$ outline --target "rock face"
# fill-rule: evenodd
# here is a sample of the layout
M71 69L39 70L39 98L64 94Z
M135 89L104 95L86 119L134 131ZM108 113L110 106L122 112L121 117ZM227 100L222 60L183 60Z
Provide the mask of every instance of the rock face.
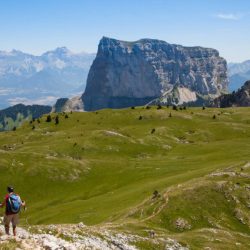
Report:
M159 98L164 101L164 97L168 95L173 91L174 87L183 88L179 91L185 95L185 101L195 101L196 96L208 96L212 98L218 96L222 93L227 91L228 82L227 75L227 64L225 60L221 58L217 50L198 47L185 47L178 45L173 45L163 41L150 39L144 39L134 42L127 42L103 37L99 43L98 52L89 72L86 89L82 97L84 102L85 110L90 111L105 108L121 108L131 106L144 105L151 101ZM165 97L165 101L170 99Z
M250 81L247 81L239 90L235 92L235 91L230 94L223 95L215 99L212 106L221 107L234 107L232 106L239 107L246 107L250 106Z
M77 112L84 111L83 107L83 103L81 97L79 96L68 99L70 98L62 98L58 99L55 105L53 106L52 111L53 112L68 112L73 111Z

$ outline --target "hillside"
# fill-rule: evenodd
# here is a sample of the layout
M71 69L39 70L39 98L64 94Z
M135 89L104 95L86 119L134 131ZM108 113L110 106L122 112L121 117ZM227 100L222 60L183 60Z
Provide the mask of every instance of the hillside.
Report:
M176 111L171 108L153 107L148 109L140 107L118 110L102 110L95 112L59 114L59 124L55 125L55 120L46 123L46 114L39 122L27 123L15 131L0 133L0 187L2 198L7 185L11 183L27 202L28 209L22 215L22 226L34 234L45 232L70 242L89 236L110 242L125 234L130 245L134 247L125 249L181 249L180 245L193 249L203 249L207 247L214 249L249 249L250 245L249 197L250 193L250 108L209 109L191 108ZM180 243L179 248L166 248L166 244L173 239ZM61 225L67 223L73 224L82 222L87 226ZM53 226L45 226L49 224L61 224ZM130 240L128 235L134 235ZM110 234L117 235L112 238Z
M52 108L50 106L36 105L28 105L18 104L11 107L1 110L0 111L0 132L3 131L15 129L20 126L21 126L24 121L40 118L39 117L50 112Z
M218 107L223 107L221 108L230 107L249 107L250 105L250 81L246 81L243 86L236 91L233 91L232 93L219 96L219 97L214 100L213 101L213 106Z

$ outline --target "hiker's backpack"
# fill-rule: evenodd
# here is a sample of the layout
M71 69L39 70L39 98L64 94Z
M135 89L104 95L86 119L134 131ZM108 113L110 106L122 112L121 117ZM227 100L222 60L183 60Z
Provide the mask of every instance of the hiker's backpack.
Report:
M15 195L14 193L9 195L6 202L7 210L15 214L19 212L21 208L21 201L20 197L16 194Z

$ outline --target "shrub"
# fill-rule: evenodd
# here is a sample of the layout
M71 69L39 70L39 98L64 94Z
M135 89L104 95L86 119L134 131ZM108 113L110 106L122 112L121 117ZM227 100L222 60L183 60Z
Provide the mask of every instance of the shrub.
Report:
M216 115L214 113L213 118L214 119L216 119Z
M55 123L56 125L59 124L59 118L58 114L55 118Z
M16 131L16 126L14 126L12 130L15 131Z
M139 116L139 120L142 120L142 116Z
M150 106L146 106L146 109L150 109L151 107Z
M172 117L171 111L169 114L169 117Z
M204 105L202 108L202 110L205 110L206 109Z
M46 122L51 122L52 119L51 116L52 115L48 115L46 119Z
M157 110L162 109L162 107L159 103L157 106Z
M151 134L156 133L154 132L156 131L154 127L151 131Z
M153 193L153 197L152 198L154 199L160 197L160 195L158 191L156 189Z
M178 107L175 105L173 105L173 110L174 110L178 111Z
M133 107L132 105L131 109L135 109L134 105Z
M66 113L65 118L66 119L70 118L69 117Z

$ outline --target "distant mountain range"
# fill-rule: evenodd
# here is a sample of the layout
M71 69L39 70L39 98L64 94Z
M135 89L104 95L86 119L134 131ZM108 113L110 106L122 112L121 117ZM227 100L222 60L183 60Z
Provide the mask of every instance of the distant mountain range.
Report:
M242 87L245 82L249 80L250 80L250 60L248 60L241 63L229 63L228 66L229 84L229 90L231 91L235 91L241 87Z
M0 109L19 103L30 104L41 104L52 105L58 97L70 97L83 92L85 88L87 75L90 67L95 56L95 54L85 53L73 53L65 47L62 47L45 53L40 56L36 56L15 50L8 52L0 51Z

